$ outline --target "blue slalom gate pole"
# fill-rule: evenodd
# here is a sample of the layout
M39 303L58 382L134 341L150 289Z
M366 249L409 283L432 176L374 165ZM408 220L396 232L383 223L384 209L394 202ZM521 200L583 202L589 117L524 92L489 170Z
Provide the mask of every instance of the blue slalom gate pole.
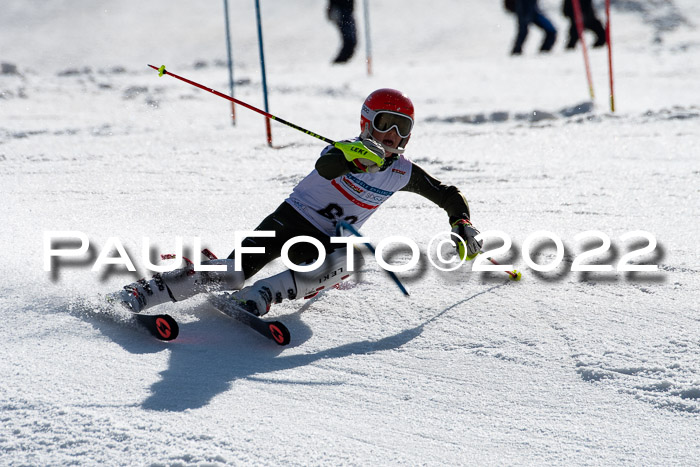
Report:
M230 96L234 98L234 90L233 67L232 52L230 34L229 18L228 5L228 0L224 0L225 27L227 52L229 75L229 84ZM231 113L232 123L235 127L236 122L235 113L235 103L231 100Z
M264 109L266 113L269 113L268 98L264 54L261 20L259 0L255 0L256 14L258 34L259 51L261 66L262 80L264 103ZM267 141L269 146L272 146L272 140L270 120L269 117L266 117L266 125Z
M345 229L347 230L357 237L362 237L358 230L351 225L345 221L340 221L336 227L336 235L340 235L342 230ZM386 271L402 292L405 296L409 296L410 294L400 280L393 271L386 270ZM376 255L376 251L372 244L366 241L365 245L372 253L372 254Z

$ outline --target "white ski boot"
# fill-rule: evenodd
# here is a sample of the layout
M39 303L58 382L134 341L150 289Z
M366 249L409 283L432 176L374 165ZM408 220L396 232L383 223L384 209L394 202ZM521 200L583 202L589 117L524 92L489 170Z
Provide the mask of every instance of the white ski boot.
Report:
M287 270L265 279L257 281L251 285L229 295L229 299L234 300L242 307L257 316L263 316L269 311L272 303L281 303L283 299L294 299L298 297L309 298L322 290L333 287L351 276L363 263L362 256L356 253L353 270L348 272L347 263L347 250L343 248L334 251L326 257L324 264L314 271L303 272Z
M132 311L138 313L152 307L163 303L180 301L191 297L202 292L217 290L236 290L242 287L245 280L243 272L234 270L234 260L223 259L202 262L202 265L227 265L227 271L195 271L191 263L179 269L161 274L155 274L151 280L142 279L132 284L125 286L123 290L109 295L107 300L121 302Z
M260 280L251 285L231 294L229 298L237 302L242 307L251 313L257 316L262 316L269 312L272 303L281 303L284 298L291 299L296 298L296 292L297 288L294 280L294 276L292 270L286 270L272 277Z

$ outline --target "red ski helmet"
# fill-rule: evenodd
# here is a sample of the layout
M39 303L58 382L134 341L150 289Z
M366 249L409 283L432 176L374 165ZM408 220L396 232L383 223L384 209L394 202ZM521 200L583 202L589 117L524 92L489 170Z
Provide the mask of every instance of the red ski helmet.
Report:
M391 129L395 129L401 138L398 148L391 148L383 147L386 151L397 154L403 153L412 131L414 120L414 108L410 99L403 93L395 89L383 88L371 93L366 99L362 107L361 116L361 137L370 137L373 129L381 132L385 132Z

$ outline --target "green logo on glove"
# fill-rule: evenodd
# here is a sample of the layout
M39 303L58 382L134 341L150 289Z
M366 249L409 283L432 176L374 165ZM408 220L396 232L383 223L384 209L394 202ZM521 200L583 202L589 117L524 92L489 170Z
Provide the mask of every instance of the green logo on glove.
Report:
M385 163L384 159L373 152L367 149L361 141L357 141L353 142L336 142L334 146L342 151L347 161L351 161L362 158L373 162L380 167Z

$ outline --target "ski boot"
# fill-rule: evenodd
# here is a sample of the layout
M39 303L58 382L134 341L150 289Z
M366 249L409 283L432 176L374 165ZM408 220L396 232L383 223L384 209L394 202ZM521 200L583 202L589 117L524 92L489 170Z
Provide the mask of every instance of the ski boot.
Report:
M304 272L287 270L265 279L260 280L238 291L228 295L228 299L233 301L239 306L257 316L262 316L269 312L272 303L280 303L285 299L294 299L298 297L310 298L321 291L335 286L351 276L353 272L347 270L347 250L343 248L334 251L327 256L323 264L317 270ZM363 263L361 255L357 254L354 263L354 270L361 267Z
M163 303L180 301L191 297L202 292L223 289L240 289L245 281L243 271L234 271L234 261L227 259L203 261L201 265L227 265L227 271L195 271L192 263L188 262L187 266L170 272L155 274L151 280L142 279L124 287L121 291L108 295L107 300L122 303L133 312L138 313Z

